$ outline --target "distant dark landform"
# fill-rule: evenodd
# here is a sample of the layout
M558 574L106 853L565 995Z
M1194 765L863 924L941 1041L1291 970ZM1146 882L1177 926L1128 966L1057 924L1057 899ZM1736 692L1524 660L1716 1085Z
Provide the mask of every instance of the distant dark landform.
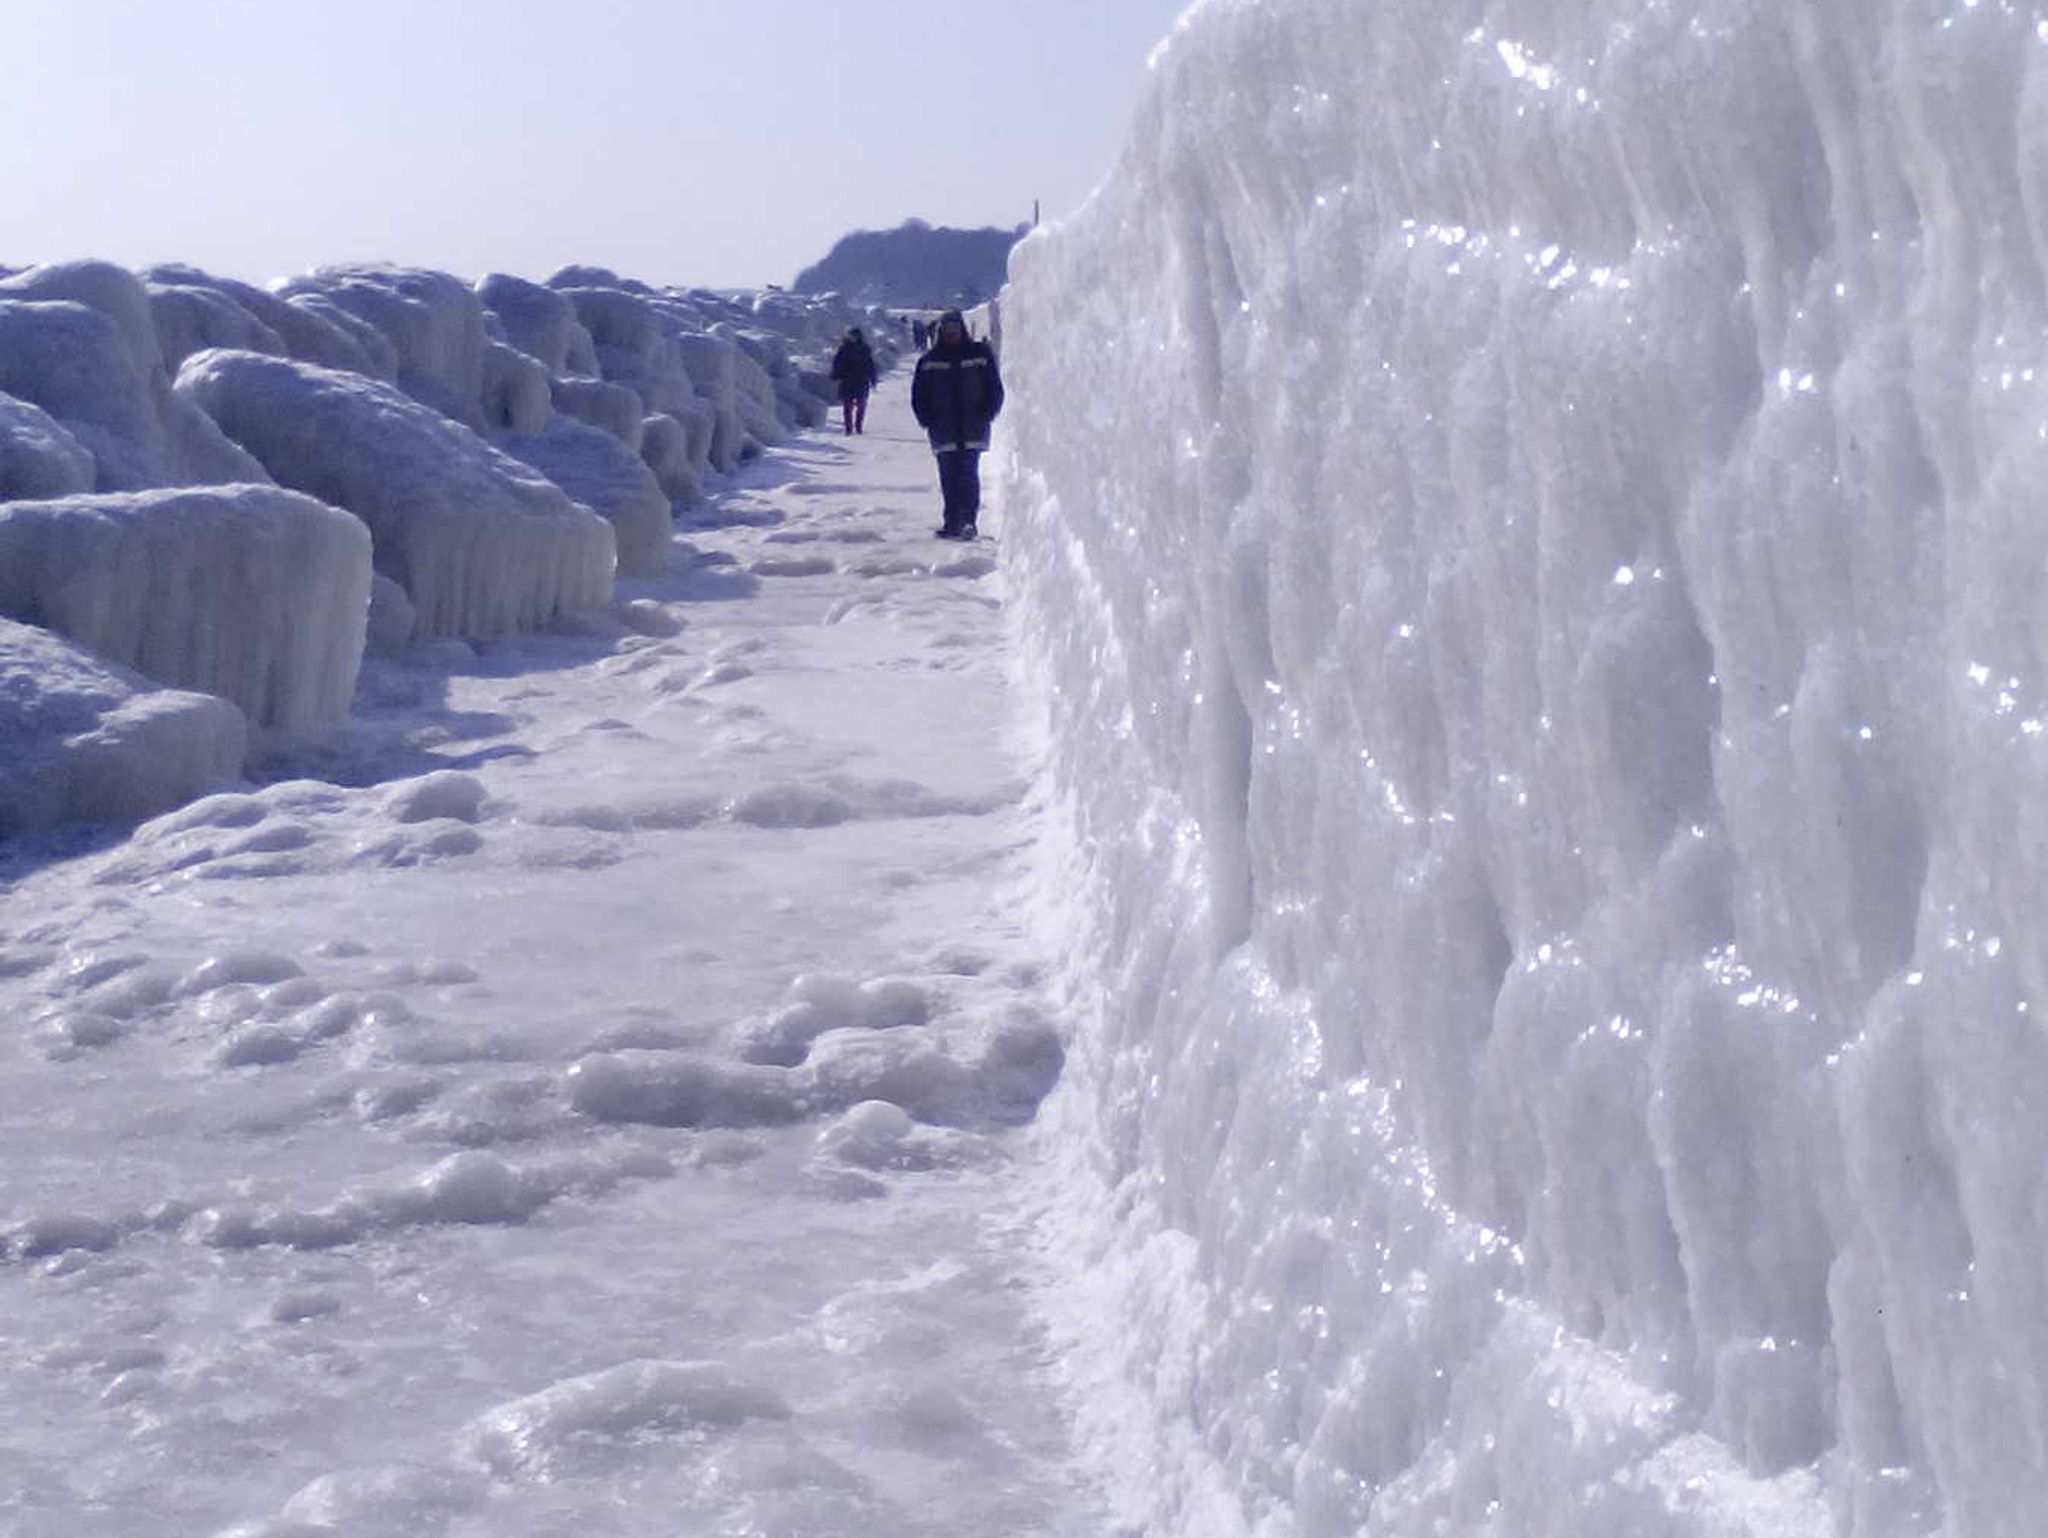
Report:
M964 229L934 227L914 217L891 231L857 231L841 238L823 260L801 271L791 287L799 294L837 293L856 303L906 309L933 309L978 302L994 295L1005 281L1009 251L1029 227Z

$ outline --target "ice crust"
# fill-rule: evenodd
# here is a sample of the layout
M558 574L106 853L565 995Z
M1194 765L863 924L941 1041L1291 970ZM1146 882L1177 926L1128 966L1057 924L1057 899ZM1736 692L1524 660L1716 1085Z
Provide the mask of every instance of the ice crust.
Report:
M0 614L62 633L112 662L126 665L161 684L213 693L231 701L258 727L299 733L338 726L346 718L364 645L370 574L370 540L361 522L313 498L266 484L179 488L0 502Z
M1002 547L1030 663L1043 679L1075 999L1088 1018L1056 1102L1090 1208L1079 1253L1121 1372L1100 1387L1100 1433L1129 1454L1135 1523L1162 1532L1418 1535L2033 1534L2048 1503L2048 1073L2041 908L2048 374L2042 372L2048 61L2034 7L1801 0L1772 5L1280 0L1195 6L1168 42L1116 173L1076 217L1019 246L1002 314L1011 394Z

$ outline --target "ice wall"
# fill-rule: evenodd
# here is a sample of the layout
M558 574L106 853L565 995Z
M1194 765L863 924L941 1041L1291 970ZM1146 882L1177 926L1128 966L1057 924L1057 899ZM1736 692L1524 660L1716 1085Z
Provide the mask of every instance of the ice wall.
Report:
M1077 216L1018 248L1005 301L1007 571L1045 714L1080 1034L1059 1110L1089 1198L1078 1255L1100 1311L1078 1317L1076 1363L1109 1362L1089 1394L1151 1532L1399 1535L2034 1534L2048 1503L2048 992L2042 873L2048 826L2044 242L2048 242L2048 17L2040 6L1954 0L1208 0L1176 29L1115 174Z

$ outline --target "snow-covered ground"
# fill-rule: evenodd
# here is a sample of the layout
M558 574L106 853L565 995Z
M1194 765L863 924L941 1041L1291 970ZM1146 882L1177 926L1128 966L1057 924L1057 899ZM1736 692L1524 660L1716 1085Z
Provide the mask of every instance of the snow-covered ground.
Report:
M130 1538L139 1533L481 1538L701 1534L1098 1535L1044 1368L1020 1176L1023 1128L1061 1063L1017 889L1027 766L1011 742L994 549L935 543L933 470L898 373L884 383L863 438L816 432L744 471L660 576L622 582L610 621L470 644L442 637L365 663L350 729L337 742L269 751L260 788L205 798L126 834L65 832L0 847L0 1170L0 1529L15 1538Z

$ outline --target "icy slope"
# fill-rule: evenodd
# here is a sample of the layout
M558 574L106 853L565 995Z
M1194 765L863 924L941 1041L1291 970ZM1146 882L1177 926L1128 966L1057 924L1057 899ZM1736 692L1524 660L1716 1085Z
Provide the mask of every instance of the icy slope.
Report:
M1572 1534L2033 1534L2048 1493L2048 1053L2031 1016L2048 991L2043 866L2044 281L2048 28L2039 7L1954 0L1210 1L1171 39L1118 171L1077 217L1017 250L1004 318L1012 390L1006 555L1045 699L1085 1031L1061 1096L1099 1192L1084 1255L1109 1293L1094 1337L1147 1408L1102 1417L1139 1469L1132 1502L1164 1532Z

